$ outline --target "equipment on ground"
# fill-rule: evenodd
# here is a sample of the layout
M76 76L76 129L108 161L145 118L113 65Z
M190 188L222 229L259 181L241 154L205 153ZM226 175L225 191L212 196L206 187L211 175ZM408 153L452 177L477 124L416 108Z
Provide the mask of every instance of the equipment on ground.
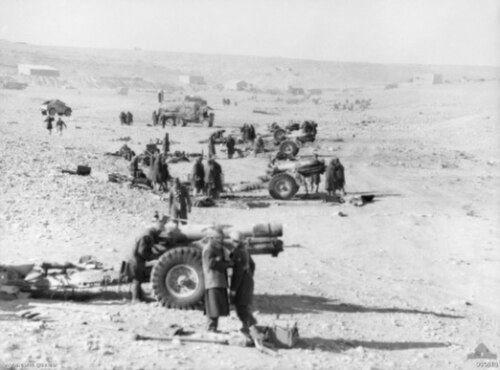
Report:
M305 143L310 142L314 142L317 134L317 123L313 121L305 121L301 124L295 121L290 121L284 128L279 126L276 122L272 123L269 128L273 136L274 144L279 146L279 152L289 156L296 156Z

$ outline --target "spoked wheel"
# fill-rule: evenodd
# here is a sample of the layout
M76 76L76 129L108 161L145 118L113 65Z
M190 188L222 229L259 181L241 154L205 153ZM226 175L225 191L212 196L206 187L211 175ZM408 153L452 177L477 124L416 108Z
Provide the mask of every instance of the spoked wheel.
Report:
M157 299L165 306L170 308L189 309L193 309L199 307L203 301L204 293L204 281L201 258L201 250L193 247L182 247L172 249L168 251L160 257L157 263L153 268L151 275L151 281L154 293Z
M299 150L299 147L296 142L290 140L286 140L281 143L279 148L279 152L286 154L290 156L294 156L298 154Z

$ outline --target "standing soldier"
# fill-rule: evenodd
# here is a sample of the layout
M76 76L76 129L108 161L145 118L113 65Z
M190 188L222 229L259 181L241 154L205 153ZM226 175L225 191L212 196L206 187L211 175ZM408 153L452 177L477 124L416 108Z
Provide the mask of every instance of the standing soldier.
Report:
M228 159L232 159L235 152L235 145L236 143L234 139L230 134L227 139L226 144L227 149Z
M60 135L62 135L63 129L67 127L64 121L63 122L61 118L58 118L58 121L56 123L57 130L59 131Z
M255 156L259 153L263 152L264 150L264 141L261 135L259 134L256 139L255 141L254 148L254 156Z
M211 230L208 236L208 241L203 248L202 257L202 264L205 282L205 314L207 317L207 331L216 332L218 328L218 320L220 316L229 316L229 306L227 290L228 286L227 275L227 269L231 264L225 260L222 242L224 237L221 230Z
M131 125L133 122L133 116L131 112L129 110L126 115L127 118L126 119L128 125Z
M206 191L207 195L214 199L218 199L220 194L223 189L223 183L222 179L223 175L221 166L212 158L209 158L207 162L207 168L205 171L205 183Z
M159 117L156 111L154 110L152 113L152 121L154 126L158 125L159 121Z
M210 136L209 138L208 145L208 154L209 158L211 158L215 157L216 152L215 147L215 141L213 137L214 136Z
M230 303L235 305L237 315L242 323L242 333L248 336L250 332L249 328L257 324L257 322L251 312L251 306L253 302L254 288L254 280L255 264L253 260L250 256L243 240L241 233L234 231L230 233L230 237L235 246L231 258L233 270L230 287Z
M191 203L189 193L185 187L181 184L178 178L175 178L173 187L170 191L169 196L169 205L170 217L177 223L186 224L187 222L188 215L191 211Z
M121 125L127 124L127 114L123 111L122 111L119 116L120 121Z
M193 167L192 172L191 178L193 189L194 187L194 195L197 195L204 192L205 184L205 170L203 166L202 159L202 157L198 157Z
M128 276L132 281L132 301L135 302L144 300L141 284L147 280L145 270L147 260L148 262L152 257L152 249L154 244L158 242L158 238L168 219L165 215L162 219L155 219L152 226L147 229L137 237L134 244L131 252L126 262L126 272Z
M49 132L49 134L50 136L53 128L53 122L55 119L55 118L49 115L44 121L47 123L46 127Z
M169 137L169 133L168 132L164 134L166 135L165 136L163 142L163 152L164 154L169 153L170 145Z
M340 190L342 195L346 194L345 193L345 181L344 168L339 159L334 157L329 164L326 170L325 179L325 189L329 196L334 196L337 190Z

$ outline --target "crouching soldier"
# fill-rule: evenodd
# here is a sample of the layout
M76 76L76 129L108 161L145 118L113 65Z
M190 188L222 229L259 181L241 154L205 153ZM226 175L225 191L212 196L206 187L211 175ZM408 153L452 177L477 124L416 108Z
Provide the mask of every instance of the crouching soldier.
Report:
M234 231L230 233L230 237L235 246L231 258L233 270L230 288L230 302L235 305L236 313L242 324L241 332L248 336L250 333L250 328L258 323L251 313L251 306L253 302L254 288L254 281L253 277L255 269L255 264L253 260L250 256L243 240L241 233Z
M146 262L152 259L152 248L158 241L159 236L163 229L168 219L165 215L163 218L154 220L152 226L148 228L136 238L129 256L126 263L126 274L132 281L132 301L135 302L144 300L141 284L147 281L146 276Z
M229 316L229 304L227 290L228 286L227 275L227 269L231 264L224 259L223 240L223 235L221 230L210 230L209 239L202 252L202 263L205 282L205 314L207 317L207 331L216 332L218 327L218 320L220 316Z

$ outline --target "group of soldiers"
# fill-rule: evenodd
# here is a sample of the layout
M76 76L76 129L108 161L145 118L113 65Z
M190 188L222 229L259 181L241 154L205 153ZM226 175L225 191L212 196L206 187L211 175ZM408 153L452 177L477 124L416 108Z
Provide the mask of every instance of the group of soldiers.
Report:
M54 126L53 123L55 121L55 117L49 115L44 121L45 123L46 121L46 127L49 132L49 135L51 135ZM56 128L60 135L62 135L64 128L68 128L65 122L59 117L56 123Z
M230 310L230 303L234 305L238 317L242 324L241 332L248 336L257 323L251 311L254 292L254 280L255 264L249 253L241 233L233 230L229 236L233 248L228 260L225 256L223 243L224 235L222 230L214 228L209 231L202 249L202 265L205 283L205 308L204 312L207 318L206 330L212 332L218 332L219 317L229 316ZM132 281L132 300L136 302L146 300L140 284L147 282L146 263L152 259L154 245L158 242L160 234L164 231L169 218L165 216L161 218L157 217L153 220L153 224L136 238L125 265L125 273ZM227 272L228 268L232 268L232 274L229 282Z
M122 111L119 115L120 124L123 125L131 125L133 122L133 115L130 111L126 112Z
M206 166L203 165L203 157L198 157L192 169L191 178L191 182L195 195L206 195L214 199L218 199L223 189L223 173L222 168L218 162L214 158L208 157Z

